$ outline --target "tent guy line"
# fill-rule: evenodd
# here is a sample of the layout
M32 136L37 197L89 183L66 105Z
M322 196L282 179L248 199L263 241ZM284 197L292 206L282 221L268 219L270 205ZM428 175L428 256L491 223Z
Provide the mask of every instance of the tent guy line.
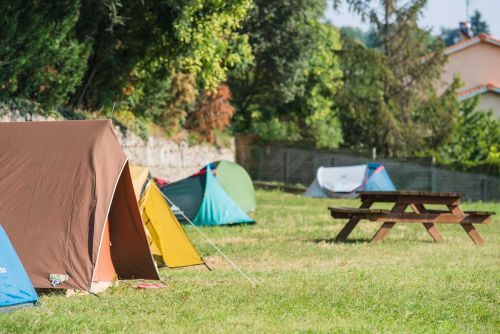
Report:
M182 210L179 210L180 214L195 228L197 232L205 238L215 250L221 254L243 277L250 282L253 287L256 288L256 283L235 264L211 239L205 234L186 216ZM161 193L163 196L172 206L176 206L162 191ZM151 180L150 176L147 180Z

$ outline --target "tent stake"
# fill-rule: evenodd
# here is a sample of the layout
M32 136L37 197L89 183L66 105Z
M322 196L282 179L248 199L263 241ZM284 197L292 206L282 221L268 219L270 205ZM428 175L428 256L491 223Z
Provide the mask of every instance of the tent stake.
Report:
M256 283L237 266L228 256L224 254L220 248L205 234L186 216L182 210L179 210L181 214L197 231L199 233L209 242L211 246L225 258L227 262L229 262L245 279L249 281L254 288L256 288ZM172 206L176 206L164 193L160 191L160 192L163 196ZM151 177L147 179L151 180Z

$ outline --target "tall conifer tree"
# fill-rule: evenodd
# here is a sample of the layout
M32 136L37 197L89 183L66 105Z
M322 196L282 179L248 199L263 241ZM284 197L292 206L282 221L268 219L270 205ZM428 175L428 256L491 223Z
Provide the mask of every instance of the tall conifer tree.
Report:
M413 0L409 1L387 0L380 1L380 6L371 6L372 0L353 0L349 2L353 10L370 21L375 39L375 47L381 51L369 50L351 43L345 45L344 67L346 84L345 90L341 94L340 109L344 120L349 119L352 123L344 123L345 132L361 136L346 138L346 143L352 146L373 146L384 155L401 156L413 154L435 148L445 142L453 131L458 107L455 95L456 82L443 94L438 96L434 86L438 83L444 65L447 59L443 52L443 45L441 41L432 38L429 32L418 27L417 21L426 5L427 0ZM368 138L362 133L366 127L372 127ZM366 80L369 80L371 86L365 86ZM356 58L363 63L351 61ZM363 79L359 77L365 76L369 79Z

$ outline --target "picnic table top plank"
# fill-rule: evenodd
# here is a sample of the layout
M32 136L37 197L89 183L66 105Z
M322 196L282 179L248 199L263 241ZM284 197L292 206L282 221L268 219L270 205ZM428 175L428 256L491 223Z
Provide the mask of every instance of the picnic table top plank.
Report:
M390 210L378 209L362 208L358 208L338 207L329 207L328 209L331 211L339 212L352 213L383 213L390 212Z
M337 207L331 206L327 208L330 210L330 211L361 214L368 213L374 213L372 214L381 213L391 213L391 210L385 209L377 209L357 208ZM495 211L464 211L464 214L468 215L483 216L493 216L497 214ZM426 210L425 212L415 213L416 214L438 214L451 213L450 211L440 210ZM415 212L410 212L413 213Z
M452 197L456 198L457 197L459 198L463 195L459 192L441 192L419 191L414 191L403 190L399 191L358 191L359 195L368 197L371 196L377 197L382 196L412 196L433 197Z
M491 220L491 213L485 212L480 213L472 212L461 214L455 214L450 212L444 213L426 213L404 212L393 212L388 210L374 209L341 208L336 207L330 207L331 215L335 218L346 219L355 217L361 219L366 219L375 222L391 222L424 223L449 223L468 224L472 223L477 224L488 224Z
M328 207L329 210L333 212L345 213L358 214L380 214L391 213L391 211L387 209L379 209L361 208L339 207ZM496 215L496 212L490 211L464 211L464 214L468 215L483 216L487 216ZM422 215L427 214L450 214L450 211L440 210L426 210L425 212L417 213Z
M461 194L456 192L438 192L416 191L390 191L386 192L378 191L360 191L361 202L386 202L412 204L440 204L457 206L461 204Z

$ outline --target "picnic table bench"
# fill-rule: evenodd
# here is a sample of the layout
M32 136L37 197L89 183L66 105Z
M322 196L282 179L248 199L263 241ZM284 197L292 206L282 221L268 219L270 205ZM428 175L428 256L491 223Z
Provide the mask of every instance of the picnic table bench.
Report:
M375 242L384 240L396 223L422 223L432 238L436 241L443 241L442 237L435 225L443 223L460 224L475 244L483 244L484 240L472 224L485 224L491 222L491 217L496 212L476 211L463 211L461 207L461 194L456 192L437 192L403 191L380 192L372 191L360 191L361 204L360 208L328 207L333 218L349 220L336 237L336 241L345 241L349 235L362 219L374 222L384 222L371 241ZM369 209L374 203L394 203L391 210ZM447 208L442 210L429 209L425 205L442 205ZM412 212L405 212L409 206Z

